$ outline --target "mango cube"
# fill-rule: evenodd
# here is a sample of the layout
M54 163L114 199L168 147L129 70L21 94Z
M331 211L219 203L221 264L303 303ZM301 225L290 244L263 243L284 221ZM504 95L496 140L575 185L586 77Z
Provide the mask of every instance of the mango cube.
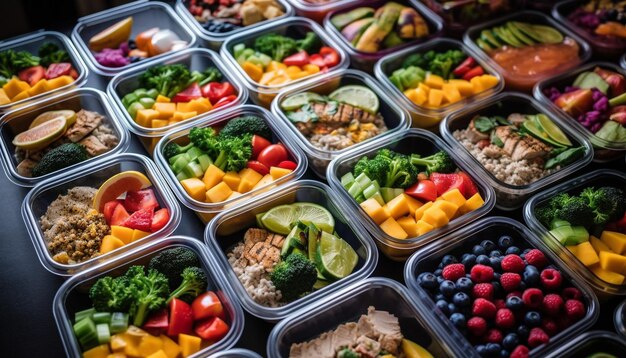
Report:
M599 254L600 265L603 269L617 273L621 274L626 273L626 257L612 252L601 251Z
M374 222L379 225L390 217L389 211L385 208L383 208L377 200L372 198L366 200L359 204L361 207Z
M208 190L212 188L220 182L221 182L225 174L222 170L213 164L211 164L206 170L202 180L203 180L206 189Z
M189 178L181 181L180 182L187 194L195 200L200 201L204 201L206 197L205 194L207 189L203 181L198 178Z
M386 220L380 224L380 228L387 234L392 237L399 239L405 239L409 236L393 217L390 217Z
M610 231L606 230L601 233L600 240L608 246L613 251L618 254L622 254L626 253L626 235L618 232Z
M410 238L419 236L418 232L418 228L416 223L412 216L404 216L396 220L397 222L407 234Z
M422 220L418 220L416 223L418 233L418 237L419 236L426 234L428 232L433 230L434 228L433 226L426 222Z
M590 269L597 277L606 282L616 285L622 285L624 282L625 276L618 273L603 269L599 263L590 267Z
M386 205L388 209L391 216L395 219L408 214L410 212L407 200L406 199L407 195L403 193L397 196L388 202Z
M231 195L233 191L227 184L222 181L218 184L213 187L206 192L206 200L212 203L216 203L224 201Z
M111 225L111 236L112 236L120 240L125 244L132 242L133 234L133 229L122 226L115 225Z
M239 185L241 179L238 173L236 172L226 172L224 176L222 177L222 181L226 183L231 189L236 191Z

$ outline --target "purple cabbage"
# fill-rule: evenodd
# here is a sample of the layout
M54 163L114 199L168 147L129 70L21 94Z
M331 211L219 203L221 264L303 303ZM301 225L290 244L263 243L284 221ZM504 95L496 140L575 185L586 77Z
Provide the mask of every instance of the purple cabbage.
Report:
M130 64L130 60L126 57L122 49L114 49L106 48L101 51L94 54L96 61L102 65L108 67L122 67Z
M591 13L579 8L576 10L568 17L570 21L580 27L588 30L589 31L593 31L601 24L601 20L600 16L595 14L596 13Z
M543 90L544 95L549 98L551 102L555 102L558 97L562 94L557 87L548 87Z

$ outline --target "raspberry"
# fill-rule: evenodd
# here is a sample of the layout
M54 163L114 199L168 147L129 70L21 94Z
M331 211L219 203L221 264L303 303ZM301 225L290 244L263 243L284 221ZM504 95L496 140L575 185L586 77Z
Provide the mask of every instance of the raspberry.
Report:
M472 292L474 298L483 298L488 300L492 300L493 299L494 291L493 285L489 283L481 283L477 284L473 287Z
M504 300L502 299L496 299L495 301L494 299L494 304L498 310L499 309L506 308L506 304Z
M528 339L528 345L532 348L536 347L542 344L548 343L549 339L549 336L540 328L536 327L531 329Z
M512 311L506 308L502 308L497 311L495 321L496 326L505 330L511 328L515 325L515 319L514 315Z
M515 273L505 273L501 275L500 280L500 285L501 283L503 289L508 292L513 291L518 288L521 281L521 278L519 274Z
M468 330L476 336L481 336L486 332L487 328L487 323L484 318L480 317L472 317L472 318L468 320L467 325Z
M529 356L529 348L523 345L518 345L512 352L510 356L510 358L528 358Z
M483 298L479 298L474 301L472 308L472 315L482 317L486 319L490 319L494 317L496 313L496 309L495 305L491 302Z
M541 290L536 288L530 288L526 289L522 295L522 299L526 307L531 308L538 308L542 305L543 301L543 294Z
M559 330L558 326L556 321L550 318L543 318L541 327L548 335L553 336L557 334Z
M563 299L557 294L547 294L543 299L543 311L549 315L554 316L558 315L563 305Z
M572 299L568 299L565 303L565 310L567 317L574 321L579 319L583 317L585 314L585 307L583 303L581 301Z
M493 268L490 267L485 265L478 264L471 268L471 279L475 282L481 283L482 282L488 282L492 280L494 272Z
M532 265L540 269L544 267L548 264L548 261L544 254L540 250L536 249L532 249L532 250L525 254L525 260L526 260L528 264Z
M555 290L559 288L562 282L562 277L560 272L554 269L548 268L542 271L540 276L543 286L547 289L551 290Z
M489 343L499 343L502 341L503 337L502 333L497 329L490 329L485 336L485 341Z
M567 300L568 299L572 299L581 300L582 298L582 294L580 290L574 287L568 287L563 289L562 293L562 297Z
M460 278L465 276L465 267L463 264L457 263L455 264L451 264L444 267L442 273L443 278L454 282Z
M504 272L509 272L520 273L524 271L525 265L523 260L517 255L509 254L504 257L501 262L501 267Z

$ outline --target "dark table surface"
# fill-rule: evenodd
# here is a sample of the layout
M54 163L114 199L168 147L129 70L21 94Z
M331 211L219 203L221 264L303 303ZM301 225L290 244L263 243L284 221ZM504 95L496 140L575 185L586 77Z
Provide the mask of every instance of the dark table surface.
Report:
M39 261L22 219L20 208L23 200L29 189L16 186L8 180L6 176L0 174L0 210L6 210L0 222L0 290L0 357L17 357L42 358L63 357L65 354L52 312L52 304L54 296L64 279L47 271ZM253 350L265 356L267 338L274 325L266 322L246 313L243 335L235 346ZM201 240L203 236L204 226L193 212L181 205L183 213L181 222L174 234L179 235L187 235ZM393 262L381 254L373 276L384 276L404 284L403 273L404 263ZM614 309L621 300L617 298L600 304L600 319L593 328L614 331L613 320ZM626 165L623 159L603 164L593 163L563 180L566 180L596 169L613 169L626 171ZM488 215L500 215L523 221L521 209L511 212L506 212L495 209ZM105 90L106 81L102 78L91 76L86 86ZM137 139L132 136L129 152L147 154ZM67 24L53 25L47 29L62 31L69 34ZM318 179L309 170L304 178Z

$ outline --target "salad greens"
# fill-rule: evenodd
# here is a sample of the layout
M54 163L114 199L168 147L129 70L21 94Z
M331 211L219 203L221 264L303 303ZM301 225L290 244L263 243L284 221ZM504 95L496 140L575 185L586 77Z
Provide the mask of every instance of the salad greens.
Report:
M449 50L445 52L435 52L433 49L425 53L419 53L413 54L406 58L402 64L402 68L414 67L418 67L424 70L447 79L454 78L452 71L457 66L467 57L461 50Z

